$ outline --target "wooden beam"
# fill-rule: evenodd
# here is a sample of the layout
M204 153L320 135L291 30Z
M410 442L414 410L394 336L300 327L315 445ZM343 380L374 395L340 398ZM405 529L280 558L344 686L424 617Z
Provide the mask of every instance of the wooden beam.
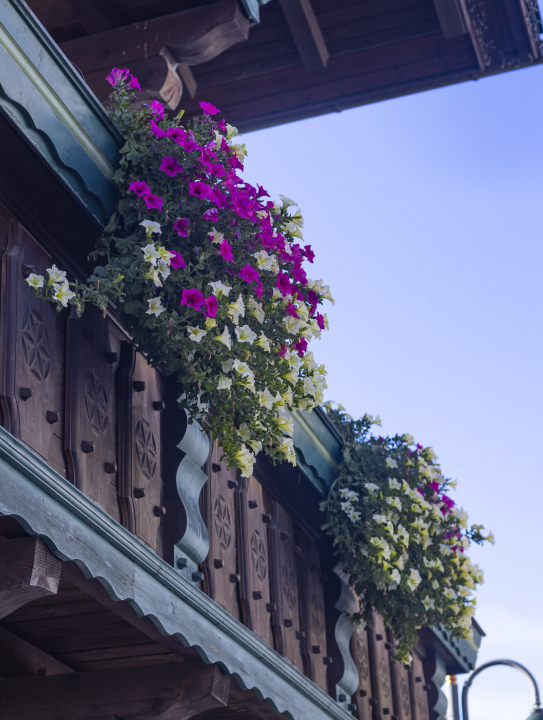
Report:
M108 30L112 27L112 20L96 0L70 0L69 5L73 15L79 22L88 34L96 33Z
M114 717L124 720L186 720L202 712L225 707L229 699L230 679L215 665L205 665L200 661L194 663L179 663L147 666L127 669L94 671L52 676L13 678L0 684L0 701L2 705L2 717L6 720L30 720L34 718L45 720L110 720Z
M0 627L0 678L8 678L26 675L52 675L74 673L73 669L40 649Z
M468 31L461 8L457 0L433 0L434 4L444 36L447 39L460 36L466 34Z
M238 0L218 0L218 2L154 19L109 30L62 43L61 48L72 62L85 74L115 66L122 67L130 66L134 61L151 58L159 55L165 46L177 62L189 65L196 65L212 59L231 46L248 39L249 21L242 11Z
M39 598L57 593L62 562L49 551L44 542L39 537L26 537L8 540L0 542L0 618L8 615L27 603Z
M305 69L309 72L323 69L328 65L329 53L310 0L279 0Z
M476 3L471 0L457 0L462 13L463 19L471 40L480 71L484 72L490 64L490 59L488 54L484 36L487 28L486 19L484 12L479 3Z

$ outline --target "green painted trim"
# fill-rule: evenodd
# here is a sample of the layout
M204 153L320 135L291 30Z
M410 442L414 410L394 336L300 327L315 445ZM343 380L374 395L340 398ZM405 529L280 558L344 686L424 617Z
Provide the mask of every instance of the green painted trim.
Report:
M218 663L228 673L234 675L242 687L254 689L258 696L267 700L276 712L284 712L292 720L349 720L352 716L333 699L249 630L116 522L96 504L74 487L4 429L0 427L0 514L12 516L19 520L28 532L41 537L61 559L75 561L88 577L98 578L114 600L128 600L140 615L149 617L164 635L175 635L187 646L195 647L206 663Z
M36 153L100 226L107 221L115 206L116 192L112 179L123 138L101 105L71 64L22 0L2 0L0 7L0 110Z
M293 411L292 415L294 422L294 429L293 438L299 467L304 474L317 490L322 498L327 497L329 489L339 472L339 465L342 460L342 452L343 440L337 430L330 422L324 411L318 407L310 412Z

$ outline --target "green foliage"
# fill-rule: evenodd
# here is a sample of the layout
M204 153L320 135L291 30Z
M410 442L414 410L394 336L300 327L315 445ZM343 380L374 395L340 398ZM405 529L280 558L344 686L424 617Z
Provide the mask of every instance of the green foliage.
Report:
M467 529L467 514L455 505L446 493L455 483L443 476L432 448L415 445L412 436L377 437L371 434L371 426L381 422L367 415L356 421L327 402L327 412L344 436L344 455L339 475L322 507L327 513L326 531L333 537L337 553L350 577L350 581L363 602L363 607L356 619L371 622L372 608L382 614L396 634L398 658L408 662L410 648L416 643L418 630L423 626L444 625L455 637L471 636L471 621L475 608L474 590L483 580L482 571L470 561L466 553L471 543L493 542L492 534L483 535L483 526L475 525Z

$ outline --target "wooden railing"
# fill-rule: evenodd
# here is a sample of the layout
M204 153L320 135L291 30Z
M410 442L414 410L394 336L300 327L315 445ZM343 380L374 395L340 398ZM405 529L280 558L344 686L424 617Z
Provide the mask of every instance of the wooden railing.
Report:
M243 478L220 462L220 448L215 442L202 470L207 474L193 498L202 517L189 519L182 501L184 488L183 453L175 448L185 430L174 398L168 398L161 373L149 365L114 317L88 306L81 319L72 311L57 313L53 306L39 300L24 281L30 272L44 275L55 260L0 206L0 247L2 254L0 345L0 401L3 426L160 556L181 570L186 566L182 540L188 526L196 518L210 538L201 537L205 558L186 576L312 680L364 720L392 717L401 720L429 720L428 702L421 655L416 653L412 669L392 661L393 640L378 615L371 630L354 631L337 603L341 584L318 528L310 535L257 478ZM352 657L356 666L354 679L347 674Z

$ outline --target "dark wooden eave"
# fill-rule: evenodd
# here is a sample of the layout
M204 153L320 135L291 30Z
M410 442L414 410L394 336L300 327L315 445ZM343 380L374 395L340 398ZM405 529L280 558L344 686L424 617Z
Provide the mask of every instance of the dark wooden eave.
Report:
M156 96L169 69L171 78L182 78L186 90L178 105L190 113L198 111L198 101L206 100L219 106L228 120L244 131L261 128L481 77L543 62L540 39L541 22L536 0L333 0L273 0L260 8L260 23L250 28L245 10L233 0L210 2L206 0L113 0L107 4L100 0L31 0L31 7L71 59L85 73L87 81L103 102L107 101L108 87L103 80L111 65L128 59ZM136 22L159 28L152 51L143 52L144 43L130 41L130 51L117 44L119 40ZM215 21L223 40L198 56L184 50L188 37L202 41L206 24ZM238 7L236 32L220 16L227 4Z

